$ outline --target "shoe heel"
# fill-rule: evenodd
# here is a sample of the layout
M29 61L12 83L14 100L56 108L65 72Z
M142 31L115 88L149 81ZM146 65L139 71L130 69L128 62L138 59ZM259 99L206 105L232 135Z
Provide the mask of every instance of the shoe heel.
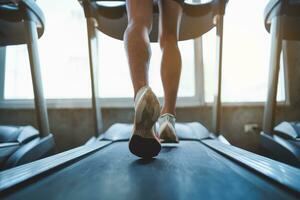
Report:
M149 91L147 91L144 97L137 107L135 113L135 124L143 126L146 129L152 129L153 126L159 117L160 113L160 107L158 99L156 97L150 89Z
M129 142L129 149L131 153L139 157L144 158L151 158L157 156L161 149L161 146L159 141L156 137L153 131L153 126L156 122L159 117L160 113L160 107L159 102L157 98L150 88L149 90L144 93L142 99L138 103L135 112L135 117L133 134Z

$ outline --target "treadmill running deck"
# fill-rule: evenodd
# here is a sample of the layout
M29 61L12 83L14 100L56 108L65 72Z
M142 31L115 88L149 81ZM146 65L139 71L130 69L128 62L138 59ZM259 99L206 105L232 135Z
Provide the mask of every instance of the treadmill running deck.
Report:
M142 160L130 154L127 142L116 142L91 155L81 160L74 164L55 172L48 176L15 189L8 197L8 199L130 199L134 200L147 199L297 199L277 185L275 185L227 159L204 145L200 142L196 141L181 141L179 145L174 146L164 147L158 157L149 161Z
M192 129L200 124L179 125L178 129L188 130L192 137L181 135L187 139L182 139L179 144L164 146L160 154L155 158L151 160L143 160L136 157L129 152L128 147L128 141L125 141L129 133L124 133L131 130L131 125L118 124L112 127L107 131L102 140L106 140L114 136L113 131L119 131L123 133L115 134L123 137L113 137L115 142L106 141L110 143L94 153L73 163L52 170L46 173L42 176L38 176L31 179L8 190L4 193L6 199L107 199L128 199L132 200L163 199L262 199L297 199L297 193L288 190L277 183L231 160L215 151L206 145L207 141L215 141L208 137L207 132L202 133L198 132L191 133ZM243 154L242 149L240 154Z

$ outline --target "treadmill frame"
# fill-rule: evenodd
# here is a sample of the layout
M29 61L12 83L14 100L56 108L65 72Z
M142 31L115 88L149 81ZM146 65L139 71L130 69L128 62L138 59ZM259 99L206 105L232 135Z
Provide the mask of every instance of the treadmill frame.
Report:
M17 16L21 16L23 19L18 19L17 23L23 23L19 26L24 26L24 42L27 46L31 72L32 82L34 94L35 111L36 111L38 127L39 127L39 138L36 138L27 143L23 145L12 154L7 160L4 165L4 168L9 168L29 162L33 160L36 160L52 154L53 153L55 144L53 136L50 132L49 129L48 115L47 110L46 101L44 97L40 63L39 57L38 46L38 41L39 35L38 31L37 22L39 22L43 29L43 14L40 10L36 5L33 0L30 1L22 1L18 2L17 8L17 13L12 13ZM40 11L39 16L34 11ZM8 18L8 23L12 23ZM7 1L6 3L11 3L11 1ZM7 45L14 44L15 43L10 43Z
M279 76L280 64L280 56L282 48L281 29L281 18L282 17L278 16L272 19L271 26L271 46L270 63L269 70L268 91L267 100L265 103L265 109L263 117L263 132L271 134L273 131L274 126L275 122L275 114L277 102L276 103L277 92L277 88Z
M0 47L0 102L4 99L4 95L5 79L5 62L6 52L6 48L4 47Z
M283 24L285 20L285 16L280 15L274 16L271 20L270 35L271 33L271 49L269 67L268 91L267 95L267 99L265 103L264 113L263 118L263 128L260 136L262 146L270 152L275 159L281 160L294 166L300 167L300 149L295 148L296 146L289 141L289 139L282 138L281 136L277 135L274 129L275 125L277 101L276 102L277 94L277 89L279 77L280 65L280 61L283 43L283 34L282 32Z
M91 142L98 138L104 130L103 118L102 115L100 101L98 101L99 94L98 89L98 66L99 68L97 57L98 59L98 46L97 27L97 23L95 19L89 15L85 14L87 23L88 41L89 56L91 84L92 98L92 108L94 123L94 137L87 142ZM222 82L222 61L223 39L223 22L225 7L223 12L221 7L218 15L214 15L214 22L216 29L216 46L216 56L217 54L216 61L216 69L217 75L215 83L216 83L214 90L214 101L212 111L212 124L211 131L219 136L221 132L221 116L222 106L221 102ZM81 2L84 8L88 6L88 0ZM228 3L224 0L224 4ZM225 6L226 5L220 5Z

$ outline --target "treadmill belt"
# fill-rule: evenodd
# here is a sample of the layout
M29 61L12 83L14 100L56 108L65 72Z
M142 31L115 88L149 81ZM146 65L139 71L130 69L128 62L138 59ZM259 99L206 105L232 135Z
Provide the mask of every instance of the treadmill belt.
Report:
M8 194L7 199L107 199L129 199L133 200L162 199L251 199L297 199L289 193L279 186L248 170L227 159L222 156L198 141L181 141L179 145L164 147L158 157L149 161L139 159L131 154L128 150L128 142L116 142L77 162L41 178L36 178L29 184L22 184L22 187L16 187L13 191Z

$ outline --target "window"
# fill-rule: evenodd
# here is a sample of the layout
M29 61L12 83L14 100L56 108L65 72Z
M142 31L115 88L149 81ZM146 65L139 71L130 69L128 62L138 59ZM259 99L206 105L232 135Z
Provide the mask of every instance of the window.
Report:
M39 48L45 94L48 99L81 98L90 98L91 94L90 88L86 25L82 8L77 1L71 0L60 1L58 0L39 0L38 2L45 13L46 19L46 26L45 33L39 41ZM99 94L101 98L121 98L134 96L125 52L122 41L118 41L98 32L99 46ZM5 91L4 99L33 99L33 94L26 45L7 47L6 66ZM183 67L179 92L179 97L191 97L195 96L194 57L193 45L193 40L179 43L182 52L184 69ZM150 67L150 81L151 85L160 97L163 93L160 78L160 50L158 44L151 44L152 48L152 55Z
M127 60L123 46L123 42L111 38L100 33L98 34L99 42L99 73L100 87L99 89L101 97L133 97L133 90L130 78L129 68L127 64ZM181 77L181 81L179 91L179 97L191 97L195 95L195 86L194 63L193 41L191 39L190 41L180 42L179 44L183 59L183 65ZM150 63L149 72L150 84L158 96L162 96L163 94L162 86L160 78L160 68L161 52L158 44L157 43L151 44L152 56ZM114 59L116 54L118 59Z
M58 99L63 98L87 98L91 95L89 77L86 31L86 27L84 17L78 2L73 0L66 0L62 1L56 0L39 0L38 2L45 14L46 22L45 33L39 41L39 51L42 70L42 75L45 94L47 98L54 98ZM5 98L8 99L33 99L33 94L27 50L25 45L11 46L7 48L6 61Z
M270 43L270 34L265 30L263 22L263 13L268 0L254 0L250 1L230 0L227 7L224 22L223 64L222 97L222 102L263 102L266 98L269 67ZM205 73L205 101L209 102L213 102L213 86L214 68L215 48L216 44L215 39L215 30L213 30L203 36L204 69ZM281 67L280 74L277 101L285 101L284 78L283 67Z
M89 67L87 43L86 23L82 9L77 1L71 0L37 0L39 4L45 13L46 19L46 28L45 33L39 41L39 47L45 95L49 99L87 99L91 97L89 74ZM222 102L263 102L266 96L270 41L270 36L266 31L263 24L263 10L268 0L259 0L247 1L231 0L228 4L225 17L224 32ZM200 39L181 42L179 44L181 50L183 63L179 94L179 100L193 103L188 105L198 105L205 102L212 102L212 98L215 63L215 28ZM126 58L122 42L111 38L98 32L99 44L99 96L108 104L113 101L120 102L131 102L126 105L133 105L129 97L133 97L133 92ZM17 99L33 99L33 94L26 45L19 45L6 48L5 78L4 89L4 99L8 100ZM152 44L152 57L150 65L150 84L159 96L163 94L159 69L161 53L157 44ZM278 101L285 101L284 74L281 69L279 84ZM194 60L203 60L195 58L194 53L195 45L202 46L204 67ZM201 80L203 75L198 75L204 69L204 89L200 81L195 78L196 74ZM108 97L112 101L107 101Z

